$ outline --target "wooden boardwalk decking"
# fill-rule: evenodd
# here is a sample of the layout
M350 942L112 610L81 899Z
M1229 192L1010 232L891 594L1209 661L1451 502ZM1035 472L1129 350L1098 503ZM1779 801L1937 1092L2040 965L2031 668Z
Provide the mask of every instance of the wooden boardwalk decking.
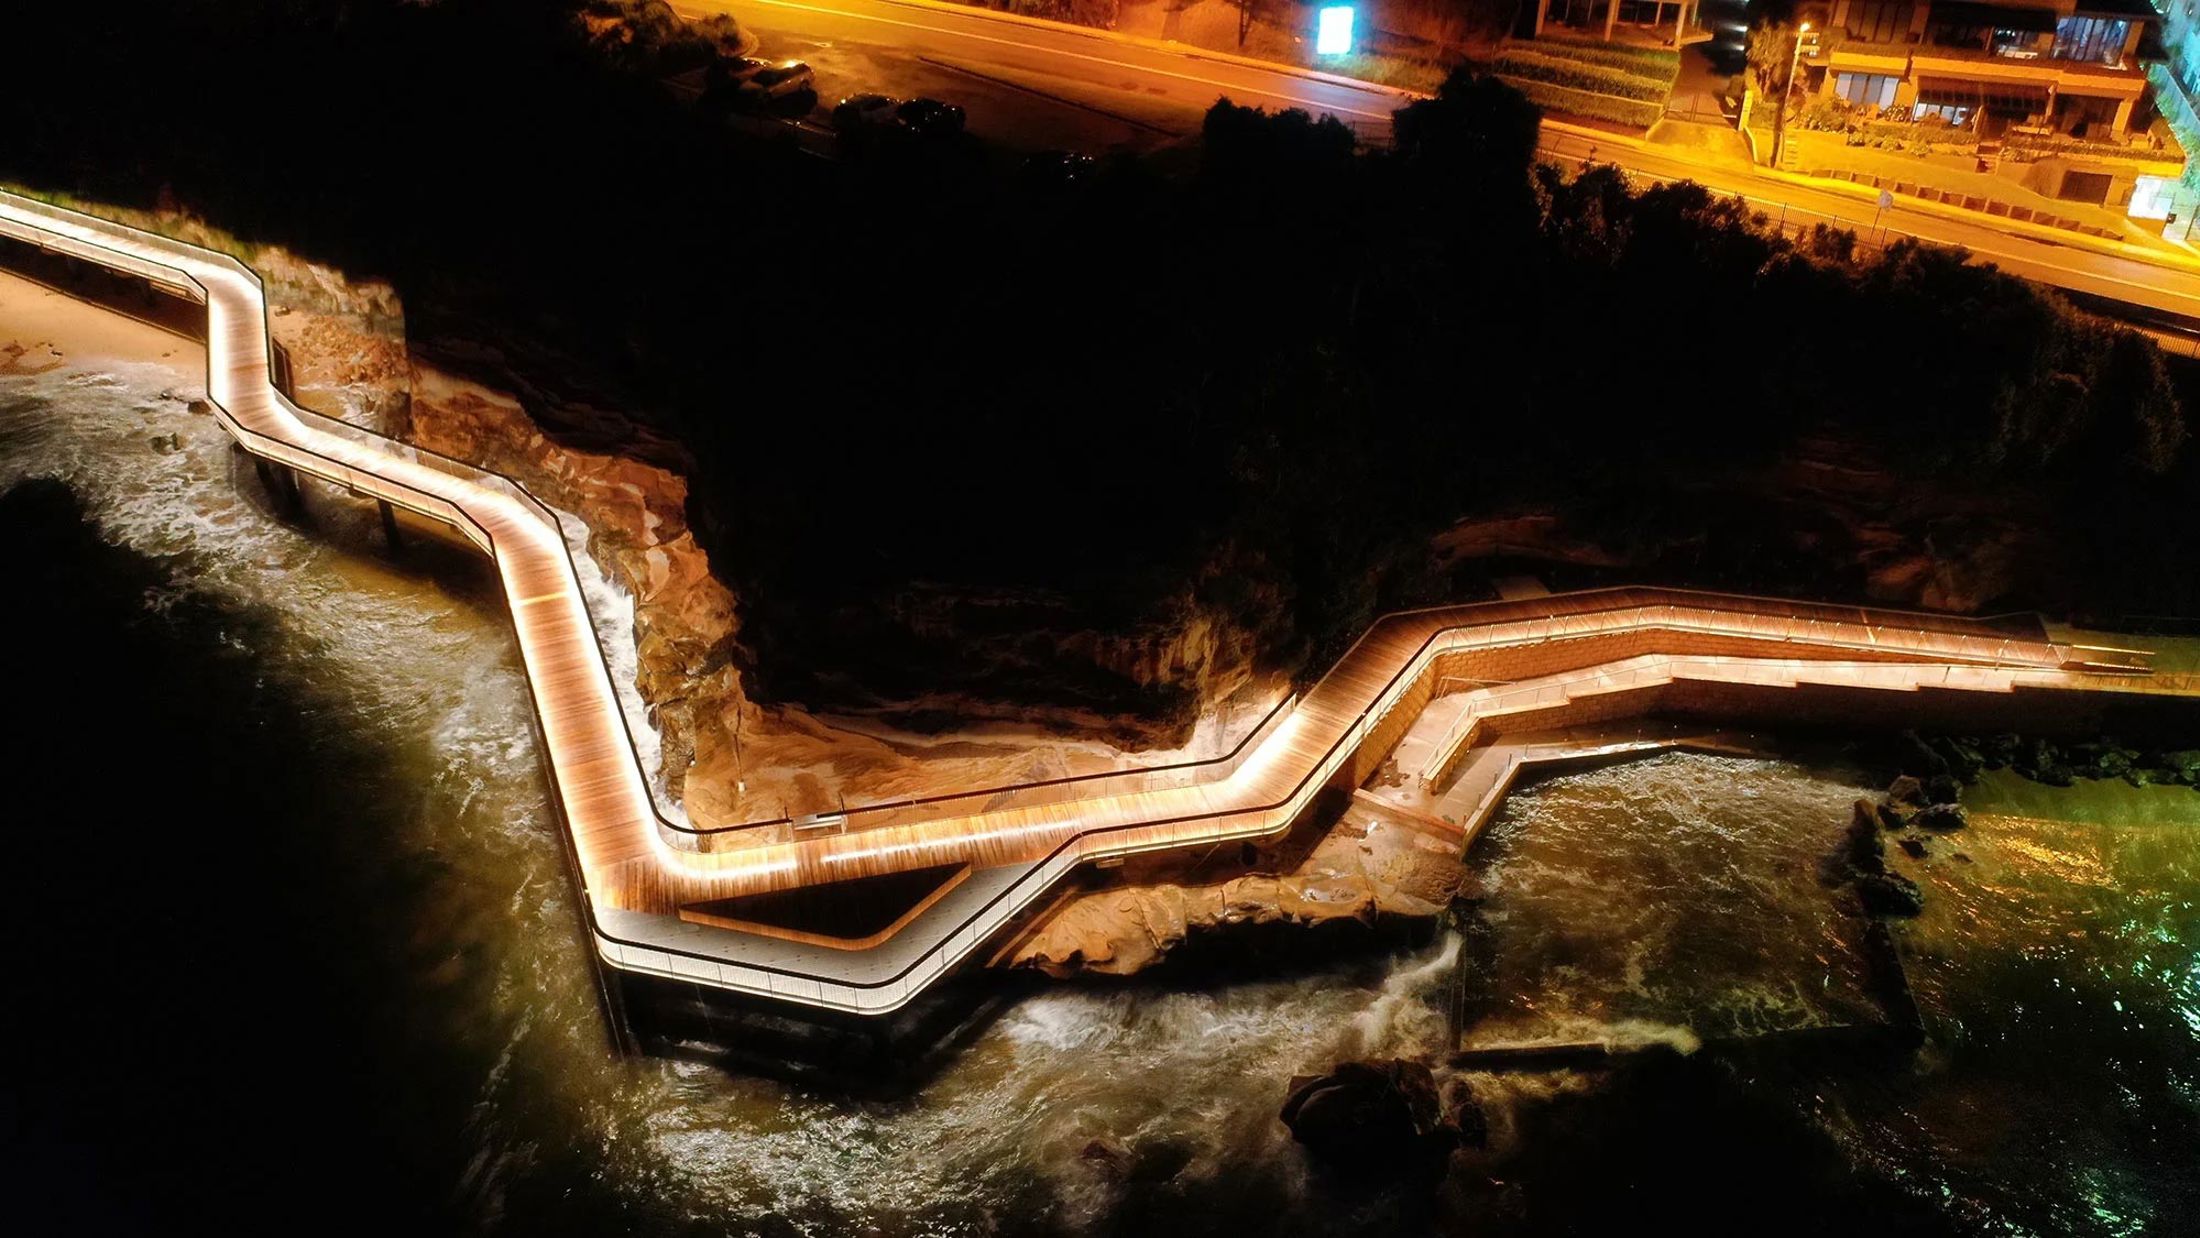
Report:
M875 826L806 837L714 840L670 824L655 809L557 518L510 481L299 409L271 384L266 302L257 276L234 259L106 221L0 193L0 233L150 280L207 305L209 395L224 426L251 454L452 526L497 562L597 953L610 966L823 1007L878 1014L906 1003L1080 863L1275 833L1289 827L1325 787L1358 788L1432 701L1463 681L1473 688L1450 705L1459 723L1431 740L1438 764L1457 759L1481 731L1515 715L1557 727L1686 681L1773 692L1807 683L1886 692L2192 692L2194 684L2150 682L2143 653L2051 641L2037 625L2001 625L1949 617L1654 589L1614 589L1445 608L1384 617L1241 758L1195 780L1109 776L1078 797L1019 802L1012 788L988 812L951 798L931 810L901 806ZM723 898L944 865L968 865L973 875L869 951L831 950L681 918L681 910Z

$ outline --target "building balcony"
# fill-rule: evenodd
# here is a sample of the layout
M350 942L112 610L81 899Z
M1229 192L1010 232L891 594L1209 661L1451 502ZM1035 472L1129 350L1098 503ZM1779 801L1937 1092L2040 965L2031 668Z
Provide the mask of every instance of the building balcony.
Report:
M1911 73L1986 83L2006 83L2053 88L2058 93L2134 100L2145 92L2147 78L2138 65L2121 66L2045 57L2022 60L1982 49L1952 48L1920 44L1910 50Z

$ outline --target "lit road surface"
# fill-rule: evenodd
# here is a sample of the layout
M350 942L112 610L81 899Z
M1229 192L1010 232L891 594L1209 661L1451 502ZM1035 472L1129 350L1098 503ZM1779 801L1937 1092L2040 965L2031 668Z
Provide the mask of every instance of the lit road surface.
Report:
M936 57L972 65L1038 73L1203 113L1222 94L1236 102L1273 107L1297 107L1363 124L1386 124L1403 97L1381 86L1332 82L1210 58L1191 48L1172 50L1125 42L1100 33L1004 20L983 10L949 11L882 0L675 0L674 9L689 15L724 11L760 34L782 33L817 40L850 40L888 46L911 58Z
M1149 114L1156 104L1182 109L1187 132L1219 95L1243 103L1329 113L1361 126L1381 125L1410 97L1389 87L1347 84L1215 58L1189 47L1155 47L1078 29L1005 20L984 10L959 11L887 0L677 0L684 13L728 12L762 36L866 44L911 60L936 60L1021 78L1034 74L1097 91L1139 101ZM1984 222L1975 224L1928 213L1900 201L1876 221L1890 239L1905 235L1964 248L2012 273L2084 294L2200 321L2200 272L2024 237ZM1767 213L1794 223L1827 222L1866 233L1875 226L1875 207L1863 197L1816 189L1688 158L1685 152L1547 130L1542 150L1555 159L1580 159L1594 146L1598 161L1616 163L1634 173L1662 180L1690 179L1720 192L1740 194Z
M1889 240L1903 235L1964 248L2014 274L2083 293L2200 320L2200 273L2025 237L1985 224L1974 224L1915 209L1900 199L1880 217L1872 201L1700 163L1653 148L1638 149L1573 134L1547 132L1541 146L1547 156L1580 160L1594 146L1598 161L1616 163L1641 176L1670 181L1689 179L1719 192L1737 194L1776 220L1784 215L1788 225L1824 222L1876 236L1875 227L1884 227Z

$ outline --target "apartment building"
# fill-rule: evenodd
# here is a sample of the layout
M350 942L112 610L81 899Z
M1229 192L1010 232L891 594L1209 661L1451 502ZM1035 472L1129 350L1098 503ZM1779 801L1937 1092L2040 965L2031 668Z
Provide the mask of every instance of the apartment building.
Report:
M2146 0L1833 0L1825 11L1818 49L1804 59L1806 85L1822 99L1841 99L1862 118L1940 124L1951 139L1977 141L1981 163L2009 161L2033 189L2068 200L2122 207L2183 172L2184 153L2159 119L2146 66L2166 59L2157 14Z

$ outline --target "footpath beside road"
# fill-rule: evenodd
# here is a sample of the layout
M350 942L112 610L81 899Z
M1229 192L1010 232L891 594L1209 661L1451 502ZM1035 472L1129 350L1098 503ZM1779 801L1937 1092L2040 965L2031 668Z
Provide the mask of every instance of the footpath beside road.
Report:
M870 43L887 56L965 68L1036 93L1062 92L1069 106L1091 108L1091 99L1121 98L1118 118L1174 107L1193 119L1223 95L1241 103L1335 114L1366 136L1386 135L1391 112L1420 96L1410 91L1309 69L1190 47L1151 38L1015 15L939 0L739 0L679 0L683 13L734 12L752 26L805 39ZM1858 231L1872 243L1901 235L1964 248L2021 276L2146 312L2200 323L2200 259L2173 247L2097 237L1906 197L1882 213L1876 188L1741 165L1717 152L1668 145L1558 120L1545 120L1542 147L1545 157L1562 162L1594 158L1656 180L1690 179L1802 226L1817 222Z

